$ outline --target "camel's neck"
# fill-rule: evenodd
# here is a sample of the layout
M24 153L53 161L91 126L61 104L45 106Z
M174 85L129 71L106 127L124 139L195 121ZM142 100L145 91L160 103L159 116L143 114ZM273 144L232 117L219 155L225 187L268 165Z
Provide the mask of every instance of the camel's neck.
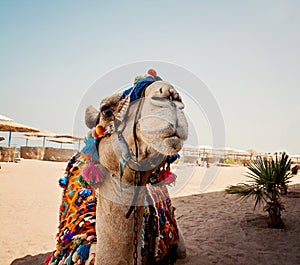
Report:
M119 162L122 155L118 138L116 132L110 136L102 139L99 146L99 153L100 163L112 174L116 176L107 176L103 184L99 190L96 216L97 214L97 265L123 264L129 265L133 265L134 237L134 217L133 213L127 220L126 215L131 205L134 195L134 173L126 165L122 180L122 193L120 190L120 177ZM142 219L144 210L143 206L145 195L145 188L141 188L139 194L139 200L137 209L138 237L138 264L141 264L141 241ZM134 147L136 139L134 139L132 131L134 118L129 118L123 133L128 146ZM145 144L139 142L139 161L143 161L147 156ZM142 173L142 185L145 185L152 170Z
M134 217L133 213L127 220L125 216L129 209L134 195L134 190L132 186L128 186L123 182L122 193L120 190L120 183L118 177L108 177L103 184L103 185L99 190L97 205L97 264L101 265L112 264L126 264L130 265L133 264L133 254L134 246L133 242L134 236ZM143 212L143 201L140 200L137 208L138 236L138 250L139 262L140 260L140 255L141 227ZM140 191L140 198L144 198L144 190L143 187Z

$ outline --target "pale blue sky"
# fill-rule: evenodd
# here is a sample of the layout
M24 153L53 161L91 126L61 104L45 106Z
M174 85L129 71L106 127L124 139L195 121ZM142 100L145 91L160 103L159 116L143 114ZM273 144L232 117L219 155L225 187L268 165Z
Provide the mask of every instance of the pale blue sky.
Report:
M8 116L21 123L60 133L69 133L73 131L75 114L83 96L94 81L109 71L122 65L138 61L151 60L170 62L183 67L194 73L207 85L217 101L223 115L226 131L226 145L238 149L254 149L271 152L285 150L291 153L300 153L300 108L299 104L300 94L300 49L300 1L294 1L109 1L0 1L0 89L0 114ZM207 144L207 137L203 136L203 144Z

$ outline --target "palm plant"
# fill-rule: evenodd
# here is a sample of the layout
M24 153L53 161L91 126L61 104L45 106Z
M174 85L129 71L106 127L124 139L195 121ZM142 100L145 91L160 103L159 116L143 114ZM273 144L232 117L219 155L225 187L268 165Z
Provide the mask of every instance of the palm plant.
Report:
M255 199L254 210L257 205L264 206L264 210L268 212L269 218L268 226L275 228L283 228L284 224L281 218L281 212L284 208L281 199L281 195L287 192L287 186L292 176L290 169L291 165L291 160L286 153L282 153L281 158L276 155L275 159L271 158L271 159L264 158L252 163L248 167L249 171L246 176L252 179L246 183L243 183L236 185L229 186L226 190L227 193L232 194L237 194L246 198L252 197Z

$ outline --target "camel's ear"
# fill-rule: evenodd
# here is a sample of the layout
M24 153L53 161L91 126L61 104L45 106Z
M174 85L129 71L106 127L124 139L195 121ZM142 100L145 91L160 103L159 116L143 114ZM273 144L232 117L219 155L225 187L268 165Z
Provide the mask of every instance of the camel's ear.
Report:
M96 108L92 106L88 106L85 112L85 120L86 126L90 129L95 128L98 122L99 122L100 112L100 111L96 109Z

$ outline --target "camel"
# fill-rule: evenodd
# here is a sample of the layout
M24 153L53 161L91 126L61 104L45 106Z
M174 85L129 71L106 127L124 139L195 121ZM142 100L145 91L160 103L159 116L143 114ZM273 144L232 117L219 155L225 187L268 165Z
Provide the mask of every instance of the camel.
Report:
M141 237L145 198L150 198L150 204L155 202L151 193L150 178L164 167L168 158L178 154L187 138L188 132L188 125L183 111L184 105L179 94L173 86L154 75L148 75L132 88L124 92L117 93L102 100L99 110L91 106L87 107L85 120L87 127L93 131L93 135L96 140L96 148L98 155L98 167L101 173L101 180L97 179L101 184L96 190L95 196L97 200L96 216L96 225L97 243L95 248L97 265L122 264L126 265L141 264L154 264L153 257L142 258L139 250L142 243Z

